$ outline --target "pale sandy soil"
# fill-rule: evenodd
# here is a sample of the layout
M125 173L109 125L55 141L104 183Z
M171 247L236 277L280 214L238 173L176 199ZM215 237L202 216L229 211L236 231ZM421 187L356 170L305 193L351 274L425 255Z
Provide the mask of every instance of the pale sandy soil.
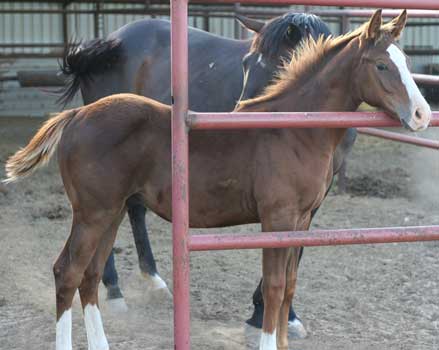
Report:
M290 349L304 350L331 349L361 350L366 349L439 349L439 243L404 244L353 246L306 249L300 270L297 294L294 303L309 332L307 339L290 341ZM54 349L54 288L51 266L66 239L70 224L70 211L56 167L53 163L49 168L22 182L8 187L8 194L0 193L0 350L20 349L43 350ZM439 179L439 159L435 153L374 139L360 138L350 162L348 174L357 193L365 189L376 196L330 195L315 220L314 227L329 228L369 227L399 225L439 224L439 206L436 201L439 192L435 179ZM260 276L260 251L229 251L194 253L191 260L192 341L194 349L257 349L258 333L243 326L251 311L251 294ZM128 222L123 221L116 244L122 250L116 257L122 286L130 309L129 313L116 315L109 311L102 288L102 312L111 349L172 349L172 301L168 298L150 300L138 271L134 244ZM4 175L3 165L7 157L28 139L40 122L1 119L0 124L0 177ZM149 212L148 221L152 243L161 275L171 286L171 241L169 224ZM79 304L75 299L73 334L75 349L88 349ZM258 230L258 226L234 228L235 231Z

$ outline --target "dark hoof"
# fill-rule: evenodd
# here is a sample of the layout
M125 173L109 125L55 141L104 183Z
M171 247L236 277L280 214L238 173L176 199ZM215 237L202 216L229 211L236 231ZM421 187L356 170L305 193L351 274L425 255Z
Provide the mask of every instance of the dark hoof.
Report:
M111 286L107 286L107 298L108 300L117 299L123 298L123 296L120 289L118 285L109 285Z
M293 338L300 339L305 338L307 334L306 330L303 325L301 321L297 317L292 307L290 310L288 327L291 334ZM262 329L263 317L263 304L254 305L254 311L252 317L247 320L246 323L251 326L258 329Z
M247 320L246 323L251 326L255 328L260 329L262 328L263 314L263 305L261 304L257 304L259 305L253 305L255 306L252 317Z

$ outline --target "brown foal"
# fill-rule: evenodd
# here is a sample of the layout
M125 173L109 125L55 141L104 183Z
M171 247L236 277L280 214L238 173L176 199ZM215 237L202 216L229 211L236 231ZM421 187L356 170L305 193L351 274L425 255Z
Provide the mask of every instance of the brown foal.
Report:
M109 349L98 308L98 284L126 207L126 199L135 194L141 194L147 207L168 221L171 217L171 108L150 99L128 94L121 94L102 99L90 105L64 112L48 121L27 145L7 161L8 182L29 174L38 166L47 162L57 147L59 165L66 191L72 206L73 218L71 233L54 267L57 308L57 350L71 350L71 306L74 293L79 288L90 350ZM206 228L260 222L264 231L308 230L311 211L319 206L331 181L334 151L345 133L345 129L310 129L266 129L230 131L192 131L190 137L190 226ZM292 59L279 78L261 97L241 102L236 111L355 111L362 101L384 110L411 130L423 130L429 125L431 110L410 76L405 56L395 43L405 25L407 16L405 11L388 24L382 25L381 11L377 11L367 23L352 33L333 39L309 40ZM294 294L297 274L298 248L263 249L263 292L265 307L260 350L287 349L288 311Z

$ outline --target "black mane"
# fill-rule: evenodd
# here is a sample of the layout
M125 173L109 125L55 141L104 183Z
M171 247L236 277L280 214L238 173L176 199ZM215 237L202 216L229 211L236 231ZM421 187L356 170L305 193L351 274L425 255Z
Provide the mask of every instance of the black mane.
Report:
M293 24L299 28L301 33L302 38L308 33L315 39L322 35L325 37L331 36L331 32L325 22L318 16L311 14L290 12L280 17L277 17L269 21L263 28L260 33L256 35L252 45L252 50L272 58L277 58L285 55L294 46L299 42L291 42L287 35L289 25ZM287 52L284 52L286 48Z

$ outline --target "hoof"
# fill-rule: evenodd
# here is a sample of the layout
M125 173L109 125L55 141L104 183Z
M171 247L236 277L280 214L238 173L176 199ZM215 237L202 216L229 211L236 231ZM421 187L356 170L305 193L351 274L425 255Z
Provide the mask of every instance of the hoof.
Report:
M123 297L122 298L108 299L107 298L107 303L109 308L112 312L119 313L124 313L128 311L128 307Z
M114 299L118 299L123 298L123 296L120 289L118 285L108 285L106 286L107 290L107 299L109 300Z
M306 337L307 336L307 332L301 321L297 318L296 317L293 321L289 321L288 324L289 332L290 336L291 336L296 339L302 339Z
M148 274L143 274L147 282L147 290L155 295L162 295L173 298L172 297L172 295L163 279L157 274L156 274L152 276Z
M261 329L262 328L263 314L263 305L261 304L256 304L255 306L254 304L254 309L252 317L247 320L246 323L251 326L257 329Z
M262 320L264 317L264 305L260 304L255 304L257 305L254 305L253 315L246 321L245 321L248 325L253 327L257 329L261 329L262 327Z

